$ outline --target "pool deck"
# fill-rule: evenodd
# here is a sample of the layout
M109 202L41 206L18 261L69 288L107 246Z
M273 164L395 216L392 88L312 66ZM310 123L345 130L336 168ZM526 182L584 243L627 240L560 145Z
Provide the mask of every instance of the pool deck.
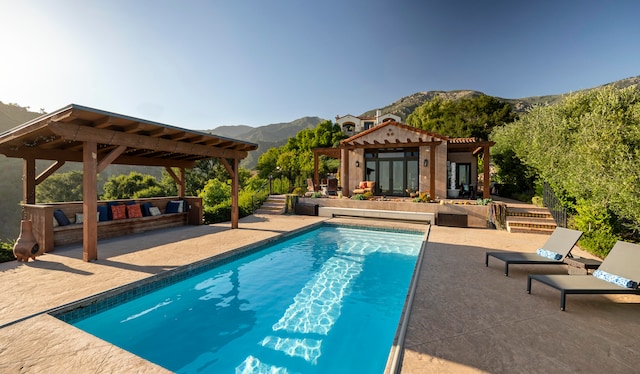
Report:
M487 269L484 264L484 251L534 251L547 240L547 235L510 233L503 231L432 226L406 336L401 373L469 373L596 372L637 373L640 367L640 296L568 295L566 312L559 311L560 292L534 282L531 296L525 291L528 273L566 273L566 266L511 266L509 278L503 275L503 264L492 258ZM43 313L58 306L187 264L323 221L325 217L257 215L241 219L239 229L231 230L228 223L205 226L190 226L100 241L98 249L99 261L83 263L81 246L69 246L40 257L34 263L0 263L0 283L3 287L0 302L0 373L96 373L111 372L159 373L165 370ZM376 222L358 219L369 224L424 228L424 224L393 221ZM576 247L574 254L591 257ZM342 218L330 221L355 221Z

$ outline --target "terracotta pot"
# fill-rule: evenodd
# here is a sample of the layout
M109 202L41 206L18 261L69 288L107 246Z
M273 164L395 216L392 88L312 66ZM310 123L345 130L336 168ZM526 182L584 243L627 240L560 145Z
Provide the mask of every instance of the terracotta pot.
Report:
M33 235L32 230L32 222L29 220L21 220L21 228L19 237L16 242L13 249L14 256L16 257L17 261L21 261L28 262L30 257L35 260L36 255L39 255L39 246Z

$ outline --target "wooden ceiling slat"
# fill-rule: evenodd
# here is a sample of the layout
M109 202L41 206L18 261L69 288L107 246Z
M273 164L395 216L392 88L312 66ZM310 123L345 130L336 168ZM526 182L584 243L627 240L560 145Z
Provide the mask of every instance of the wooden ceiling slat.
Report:
M142 124L138 122L136 122L129 125L123 127L123 132L128 133L130 134L139 132L142 128Z
M95 128L103 129L104 128L109 128L113 123L112 117L108 116L106 116L93 122ZM61 121L56 121L59 122Z

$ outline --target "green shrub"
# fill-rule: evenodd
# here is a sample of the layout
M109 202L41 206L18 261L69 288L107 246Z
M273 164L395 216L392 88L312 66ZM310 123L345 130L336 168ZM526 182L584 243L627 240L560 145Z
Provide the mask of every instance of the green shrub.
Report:
M374 195L373 194L371 191L366 191L363 195L365 200L366 198L367 200L373 198Z
M292 194L299 196L303 196L306 192L307 191L306 188L301 187L297 187L293 190Z
M533 205L537 206L538 207L542 207L544 206L543 202L543 198L540 196L533 196L531 200Z
M0 242L0 262L4 262L15 261L16 259L13 253L13 247L14 243L6 242Z
M230 203L223 203L210 207L204 207L203 212L203 218L205 224L209 224L230 221L231 219L231 208Z
M487 205L493 201L491 198L478 198L476 202L477 205L481 205L483 206Z
M584 233L579 242L581 248L593 254L603 258L609 253L615 242L621 239L619 227L616 223L618 220L607 207L600 204L585 200L579 200L576 204L576 213L572 218L572 224L579 230L583 231Z
M364 194L356 194L351 197L352 200L366 200L366 198Z

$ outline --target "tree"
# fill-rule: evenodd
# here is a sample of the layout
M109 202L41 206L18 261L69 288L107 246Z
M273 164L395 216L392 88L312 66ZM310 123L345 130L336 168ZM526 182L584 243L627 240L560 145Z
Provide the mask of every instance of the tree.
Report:
M54 173L37 186L36 190L37 196L37 201L45 203L50 202L60 202L79 201L83 200L82 187L83 189L83 174L79 171L69 171L71 172L59 173Z
M206 159L196 161L196 165L192 168L186 170L185 184L186 189L185 194L191 196L198 196L209 180L216 179L228 181L231 177L222 163L216 158ZM167 195L177 195L177 187L175 182L171 176L163 170L160 184L167 193ZM239 184L242 186L245 180L250 177L251 172L243 168L239 168L238 172L239 176Z
M512 122L516 117L509 104L491 96L482 95L477 97L454 100L447 100L437 97L423 104L407 117L407 124L426 130L453 137L475 137L482 140L486 140L494 127Z
M148 192L152 188L160 187L154 176L146 175L136 172L132 172L128 175L119 175L108 179L104 186L104 193L102 198L106 200L124 199L135 198L136 194L146 190ZM165 194L162 192L161 196Z
M208 181L199 195L203 200L203 205L205 206L212 207L219 204L225 202L231 198L231 186L215 178Z
M279 172L278 176L283 176L292 181L304 181L313 175L313 148L330 147L338 146L340 141L346 137L342 132L340 126L329 121L324 121L315 128L302 130L294 137L289 138L286 145L276 148L271 148L258 159L257 169L261 178L266 178L270 175L273 175L275 170L279 167ZM321 172L326 172L327 166L322 159L319 168Z
M636 180L640 172L640 93L636 86L622 89L608 87L587 91L568 96L558 105L535 108L513 124L496 129L493 138L502 149L511 149L524 164L534 169L541 180L549 183L555 191L568 196L574 201L579 201L584 215L594 210L588 204L604 213L625 230L621 235L637 237L640 227L640 183ZM599 218L598 225L610 220ZM598 240L603 243L611 241Z

